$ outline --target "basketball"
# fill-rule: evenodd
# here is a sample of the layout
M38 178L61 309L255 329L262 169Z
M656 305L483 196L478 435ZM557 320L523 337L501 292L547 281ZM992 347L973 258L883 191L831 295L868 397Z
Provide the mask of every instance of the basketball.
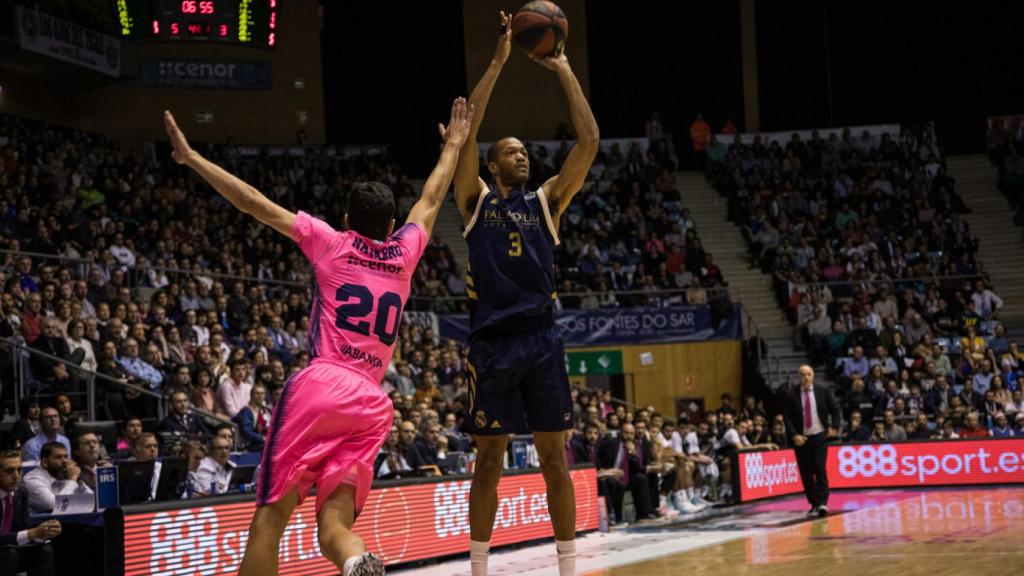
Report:
M511 25L513 38L518 45L532 55L541 58L557 54L562 52L568 31L568 22L561 8L554 3L547 0L535 0L526 4L515 13Z

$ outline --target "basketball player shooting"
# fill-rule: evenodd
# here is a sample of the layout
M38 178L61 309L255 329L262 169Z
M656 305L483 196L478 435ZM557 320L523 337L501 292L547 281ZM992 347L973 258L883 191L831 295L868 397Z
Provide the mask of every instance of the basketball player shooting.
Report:
M173 148L172 159L193 169L235 207L296 241L313 268L315 279L309 337L310 363L288 381L273 413L257 482L257 505L239 575L275 575L278 571L278 546L290 517L314 484L317 488L316 513L320 551L346 576L375 576L384 574L383 564L350 529L369 495L374 460L392 425L392 404L379 385L393 354L403 307L410 292L410 280L425 247L456 168L460 148L467 139L474 111L462 97L453 103L444 149L405 225L393 233L395 204L391 189L376 181L357 185L350 191L342 232L302 211L295 214L269 200L263 194L192 150L169 111L163 117Z
M583 184L598 150L599 134L594 116L564 53L533 60L556 74L569 100L572 124L579 138L558 174L533 192L525 189L530 173L527 151L522 141L509 136L493 144L487 152L487 168L495 186L492 191L479 176L477 134L494 85L510 53L511 23L509 16L500 13L503 28L493 60L472 93L469 104L477 109L455 175L455 198L464 221L469 253L467 292L470 301L471 329L468 359L470 407L463 421L463 430L476 436L477 460L470 493L471 567L473 576L484 576L498 501L497 490L509 435L532 432L547 488L548 507L554 529L560 575L575 573L575 503L565 449L567 431L573 427L570 388L564 364L563 345L553 314L555 293L554 250L558 243L559 218Z

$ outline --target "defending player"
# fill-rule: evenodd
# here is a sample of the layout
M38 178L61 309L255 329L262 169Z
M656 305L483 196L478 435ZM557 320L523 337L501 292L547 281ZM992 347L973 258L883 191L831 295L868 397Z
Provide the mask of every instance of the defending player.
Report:
M430 236L431 230L453 177L461 145L466 141L474 111L462 97L454 101L444 149L405 225L393 233L395 205L392 193L384 184L373 182L356 185L350 193L341 233L303 211L295 214L271 202L263 194L192 150L169 112L163 116L176 161L193 169L237 208L295 240L314 268L315 279L309 338L311 363L286 382L283 394L274 410L257 483L257 510L252 521L246 550L239 575L278 574L278 544L294 510L314 484L317 488L317 526L321 552L346 576L374 576L384 574L383 562L367 550L351 528L370 491L373 460L392 427L392 404L379 385L392 356L403 309L410 290L410 280Z

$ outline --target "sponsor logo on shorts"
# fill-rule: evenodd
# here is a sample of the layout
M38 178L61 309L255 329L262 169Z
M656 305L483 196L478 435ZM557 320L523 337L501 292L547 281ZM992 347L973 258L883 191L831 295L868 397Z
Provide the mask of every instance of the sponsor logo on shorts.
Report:
M480 410L475 413L474 422L477 428L485 428L487 424L486 416L484 411Z
M365 362L374 368L378 368L382 367L382 360L378 357L372 354L367 353L350 345L345 345L340 350L341 355L345 356L357 361L361 361Z
M571 413L568 412L563 415L563 420L566 422L570 422L570 421L572 417Z

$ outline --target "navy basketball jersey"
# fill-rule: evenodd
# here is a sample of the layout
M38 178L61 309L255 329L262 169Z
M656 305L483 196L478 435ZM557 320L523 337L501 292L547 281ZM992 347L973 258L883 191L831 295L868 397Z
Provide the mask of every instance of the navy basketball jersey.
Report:
M512 332L527 329L552 316L555 296L554 249L559 241L546 196L542 188L534 192L514 189L506 199L497 192L485 187L477 201L474 213L464 232L469 251L469 265L467 269L467 292L470 302L471 336L483 331Z

